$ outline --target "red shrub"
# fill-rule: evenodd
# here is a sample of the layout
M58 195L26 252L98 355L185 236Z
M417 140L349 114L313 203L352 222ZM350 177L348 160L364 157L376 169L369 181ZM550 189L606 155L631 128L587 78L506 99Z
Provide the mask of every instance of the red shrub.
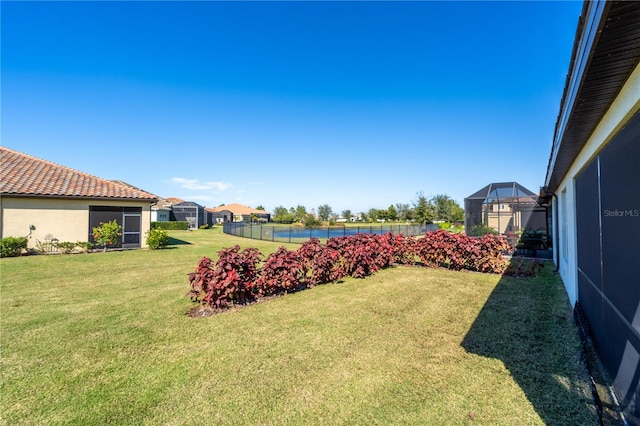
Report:
M300 257L303 270L303 276L307 285L311 287L317 285L339 280L345 276L344 268L343 266L344 262L338 251L330 247L323 247L317 238L314 238L302 244L298 251Z
M393 235L392 233L387 233L384 237L386 238L388 243L391 247L392 253L392 261L399 264L410 265L415 264L415 248L416 240L412 237L407 237L402 234Z
M270 295L285 292L294 291L299 288L303 274L303 266L298 252L288 250L284 247L280 247L276 252L270 254L266 259L261 271L261 275L256 282L257 291L259 295Z
M479 238L470 238L463 234L452 234L440 229L417 239L389 233L382 236L371 234L357 234L353 236L331 238L324 247L316 237L301 245L297 251L290 251L282 247L267 257L261 270L257 269L263 254L255 248L248 248L242 251L236 246L218 252L219 258L214 267L211 259L205 257L200 260L194 273L189 274L191 289L189 293L192 300L215 307L221 308L233 303L243 303L260 296L282 293L341 279L345 276L363 278L389 266L393 262L413 265L417 256L425 266L444 267L455 270L469 270L490 273L503 273L507 268L507 261L504 255L510 248L505 237L489 235ZM516 275L533 275L542 265L534 262L527 270L521 264L509 269L506 273Z
M222 308L227 306L231 303L242 303L252 300L255 296L254 284L259 274L257 266L261 259L262 255L258 249L248 248L240 252L240 247L236 246L218 252L219 257L214 269L211 259L204 257L200 260L194 273L189 274L191 289L189 294L193 300L213 307Z
M442 230L434 232L429 232L424 237L417 240L415 244L415 253L425 265L435 267L443 267L455 270L468 270L491 273L502 273L506 269L507 261L504 255L509 249L508 241L502 236L489 235L479 238L471 238L463 234L452 234Z
M348 237L338 237L329 239L326 246L337 251L343 262L344 266L344 274L356 278L363 278L376 272L380 269L389 266L393 256L392 246L380 236L373 234L358 234Z

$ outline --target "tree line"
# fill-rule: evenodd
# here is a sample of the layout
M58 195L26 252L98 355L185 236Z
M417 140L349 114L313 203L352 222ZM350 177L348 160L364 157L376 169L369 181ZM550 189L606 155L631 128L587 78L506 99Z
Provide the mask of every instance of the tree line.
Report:
M288 209L281 205L275 208L271 218L273 222L286 224L299 223L309 226L316 226L335 223L340 216L347 221L357 220L365 222L375 222L379 221L392 222L432 223L436 221L452 222L464 221L464 211L455 200L445 194L439 194L429 198L418 192L415 200L411 203L398 203L385 209L370 208L368 212L354 213L350 210L343 210L340 215L334 212L328 204L318 205L317 210L307 211L305 206L299 205Z

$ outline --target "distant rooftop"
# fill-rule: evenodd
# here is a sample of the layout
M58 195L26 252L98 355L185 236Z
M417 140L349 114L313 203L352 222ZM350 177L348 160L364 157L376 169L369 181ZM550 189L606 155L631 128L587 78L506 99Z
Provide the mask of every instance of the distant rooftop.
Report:
M486 202L495 202L499 200L514 199L536 199L538 195L516 182L503 182L501 183L491 183L473 194L464 199L479 199L486 200Z
M261 215L270 214L269 212L262 210L255 209L253 208L236 203L225 205L219 207L213 208L206 208L206 210L215 213L223 211L229 211L237 215L242 215L257 214Z

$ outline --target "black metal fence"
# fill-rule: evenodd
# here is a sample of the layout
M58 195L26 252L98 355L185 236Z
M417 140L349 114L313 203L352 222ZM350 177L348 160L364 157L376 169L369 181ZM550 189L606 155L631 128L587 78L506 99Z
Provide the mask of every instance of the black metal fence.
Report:
M424 235L426 232L438 230L438 226L434 224L422 225L416 224L394 225L370 225L354 226L320 227L307 228L252 224L253 223L233 223L229 222L223 224L223 232L235 236L267 241L289 243L301 243L315 237L322 240L331 238L348 236L363 233L383 235L389 232L396 234L402 234L408 236L413 236Z

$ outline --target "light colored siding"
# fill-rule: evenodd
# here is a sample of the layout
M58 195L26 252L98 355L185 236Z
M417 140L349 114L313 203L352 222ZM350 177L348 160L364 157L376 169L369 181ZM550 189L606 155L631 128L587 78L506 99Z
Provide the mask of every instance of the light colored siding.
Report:
M0 237L11 237L28 236L28 248L35 248L37 240L44 241L48 235L61 241L88 241L89 233L89 206L103 206L138 207L142 208L142 225L141 246L146 247L145 234L150 228L150 203L146 201L64 199L27 197L11 197L3 196L0 202ZM35 229L30 232L29 225L33 225Z

